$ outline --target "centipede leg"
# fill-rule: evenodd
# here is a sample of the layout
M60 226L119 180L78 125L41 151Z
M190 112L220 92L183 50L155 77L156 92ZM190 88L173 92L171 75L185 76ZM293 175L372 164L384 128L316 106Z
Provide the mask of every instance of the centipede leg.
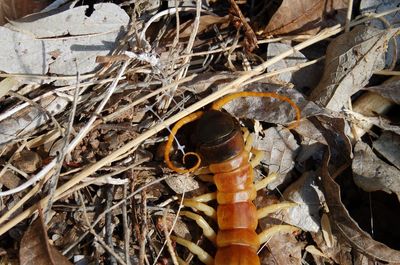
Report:
M190 199L186 199L183 201L183 205L191 208L194 209L198 210L202 212L207 216L215 220L216 220L217 214L216 215L216 210L210 206L204 203Z
M262 160L264 156L264 152L262 150L254 149L256 148L251 148L251 153L253 156L250 161L250 163L253 168L259 165Z
M258 219L261 219L265 217L270 214L280 210L286 209L297 206L297 204L292 202L280 202L282 203L274 204L270 205L257 210L257 215Z
M262 244L268 241L271 237L277 233L281 232L288 233L292 233L300 231L300 229L296 227L289 225L275 225L265 230L258 235L258 236L260 243L261 244Z
M209 240L215 244L216 237L216 233L202 216L188 211L181 211L180 215L185 216L195 221L196 221L197 224L203 231L204 236L209 239Z
M171 239L175 241L179 244L185 247L191 252L198 257L201 262L207 265L213 265L214 263L214 259L205 251L194 243L179 237L171 236Z
M268 176L264 178L260 181L255 183L255 187L257 191L258 191L264 188L269 184L276 180L277 176L278 176L276 172L269 174Z
M195 201L204 203L207 202L214 200L218 197L217 196L216 192L211 192L213 193L208 193L194 197L195 198L190 198Z

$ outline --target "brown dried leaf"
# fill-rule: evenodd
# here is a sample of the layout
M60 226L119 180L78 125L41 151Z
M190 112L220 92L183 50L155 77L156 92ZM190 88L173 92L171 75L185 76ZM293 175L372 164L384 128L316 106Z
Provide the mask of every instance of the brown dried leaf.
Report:
M319 78L319 74L322 74L322 68L316 64L311 65L311 66L297 70L298 71L292 72L282 73L277 76L277 78L284 82L289 83L293 83L296 88L314 87L318 84ZM307 62L308 60L301 52L297 51L292 55L266 68L268 72L270 72L294 66L298 64ZM267 60L272 58L292 48L289 44L283 43L268 43Z
M334 234L333 237L333 247L328 247L321 231L317 233L311 233L311 235L318 248L323 254L327 256L331 259L337 264L344 265L353 265L351 253L350 254L351 249L347 243L340 242L340 238L339 240ZM325 264L326 260L325 258L313 255L315 260L316 260L317 264Z
M295 236L293 234L285 233L281 232L274 235L268 240L267 245L268 250L260 253L260 258L261 264L274 264L278 265L283 264L291 264L289 265L301 264L301 251L305 245L304 242L296 240ZM261 230L265 230L274 225L278 225L282 224L281 218L283 212L287 212L284 210L272 214L268 217L259 220L259 226ZM255 203L258 208L262 208L280 202L275 197L269 196L257 196Z
M399 88L400 84L400 80L398 80L391 82L382 84L378 86L369 87L363 89L366 90L371 91L377 93L383 97L397 104L400 104L400 90Z
M264 156L262 162L268 165L269 172L277 172L281 175L277 180L267 186L269 189L273 189L283 182L284 182L286 174L291 171L295 164L294 159L297 153L297 150L299 147L293 135L287 128L283 127L272 127L264 131L264 137L255 140L253 145L256 149L264 151Z
M2 0L0 3L0 27L9 21L7 20L14 20L16 19L32 13L38 12L44 8L53 1L51 0Z
M252 119L278 124L285 124L294 120L295 115L295 111L289 104L276 99L253 97L244 97L232 101L225 105L224 109L234 116L240 118ZM262 83L253 83L249 89L244 89L247 91L272 92L285 96L289 98L298 105L301 110L301 114L302 118L324 113L326 112L311 101L307 101L301 93L294 89L286 87L281 87L283 85Z
M218 24L223 24L218 28L222 27L222 28L226 27L229 20L228 16L220 17L221 16L211 15L204 15L200 17L200 21L198 30L198 34L200 34L204 32L212 26ZM179 38L183 39L188 38L189 38L192 33L193 29L193 27L194 19L193 19L180 24L179 29L180 30L179 34ZM163 41L172 40L175 38L176 34L176 28L174 24L174 27L163 37Z
M322 28L339 23L344 23L345 19L346 9L348 4L348 0L295 0L297 1L290 0L284 0L278 10L273 16L264 30L264 34L271 35L286 34L290 33L294 34L305 33L314 34Z
M19 255L21 265L39 264L44 265L72 265L72 263L65 257L54 247L49 244L47 236L47 229L42 219L43 218L39 218L35 220L25 233L21 241L21 245Z
M355 248L369 256L382 261L388 262L399 263L400 261L400 251L391 248L380 242L373 240L369 234L362 230L354 220L350 216L346 208L341 200L340 187L332 178L328 170L328 166L330 158L330 154L328 152L323 162L322 173L322 179L325 192L325 196L330 212L331 223L337 229L341 236L351 243ZM333 149L333 146L329 147Z
M32 173L36 171L42 164L42 159L39 155L39 154L30 150L23 149L20 153L16 154L16 155L12 162L13 162L14 166L23 171L26 173Z
M280 233L275 235L269 240L267 245L268 247L268 251L266 251L265 255L260 255L261 264L277 265L281 264L290 265L302 265L302 259L301 252L302 254L303 243L297 241L293 234L284 233Z
M397 134L390 132L386 131L380 136L378 140L374 141L373 146L373 148L399 169L400 169L400 136Z
M179 194L183 194L181 193L192 191L199 188L199 183L193 175L183 174L177 174L177 175L166 179L165 181L170 188L176 193Z
M12 171L8 170L7 169L1 177L0 175L0 184L3 185L9 189L12 189L20 185L22 181L21 180L18 176L15 175Z
M354 153L354 159L352 165L354 175L353 176L355 184L364 190L368 192L380 190L384 191L388 193L396 193L400 201L400 171L394 167L389 165L377 157L372 150L368 145L362 142L358 142L355 146Z
M384 58L387 42L399 31L394 29L382 30L365 26L357 26L350 32L342 34L330 43L327 50L324 73L322 78L318 85L313 91L310 97L316 103L329 109L336 111L340 110L348 101L351 96L365 86L368 82L373 72L384 69Z
M321 209L321 203L324 199L322 193L315 190L318 189L317 185L316 174L313 172L306 172L297 181L292 184L285 190L283 195L285 199L296 203L299 205L288 209L288 213L283 216L283 221L290 224L300 228L304 231L308 231L315 232L319 231L320 227L320 218L319 213Z

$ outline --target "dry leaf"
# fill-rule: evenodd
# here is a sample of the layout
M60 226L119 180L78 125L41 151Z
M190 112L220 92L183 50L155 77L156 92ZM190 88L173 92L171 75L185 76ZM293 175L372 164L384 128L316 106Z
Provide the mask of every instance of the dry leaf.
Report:
M49 0L2 0L0 3L0 26L6 24L10 20L14 20L29 14L37 12L41 10L53 1Z
M260 254L260 258L261 264L278 265L282 264L289 265L302 265L302 257L301 252L302 254L303 243L297 241L294 235L286 233L280 233L273 236L268 242L268 250Z
M198 27L197 35L198 34L200 34L204 32L212 26L215 25L228 23L230 21L229 20L228 16L220 17L221 16L211 15L204 15L200 17L199 29ZM179 34L179 38L183 38L182 39L190 37L191 34L193 30L193 26L194 20L190 20L180 24L179 29L180 30ZM164 40L169 42L175 38L176 34L176 29L174 26L173 29L166 33ZM227 26L225 25L219 25L218 27L219 29L224 28Z
M301 88L308 87L306 88L315 87L318 83L319 79L318 70L321 69L314 64L308 67L299 70L294 72L282 73L277 76L281 81L294 84L296 88ZM270 72L277 70L283 69L294 66L298 64L307 62L307 59L301 52L297 51L289 57L279 61L266 69ZM267 60L272 58L292 48L289 44L281 43L268 43Z
M329 257L323 253L313 245L309 245L304 249L308 252L314 255L320 256L325 258L329 259Z
M341 201L340 186L333 180L328 171L328 166L330 158L330 154L328 153L323 162L322 175L323 184L325 191L325 196L330 212L331 223L337 229L341 236L351 243L358 250L376 259L387 262L400 263L400 251L390 248L384 244L372 239L370 235L361 229L358 225L350 216L346 208Z
M304 246L303 242L297 240L293 234L280 232L281 233L274 234L267 242L267 251L263 251L259 253L261 264L274 264L278 265L283 264L290 264L294 265L296 264L301 265L301 252ZM282 224L282 220L280 220L282 213L288 210L285 210L277 212L271 214L267 217L259 220L259 226L261 231L269 228L274 225L278 225ZM275 197L267 196L257 196L255 203L257 208L261 208L266 207L280 202Z
M58 251L55 247L50 245L48 241L47 234L47 229L42 219L43 218L39 218L35 220L25 233L21 241L19 256L21 265L41 264L42 265L72 265L72 263Z
M360 0L360 14L367 15L373 13L381 13L397 8L400 4L400 0ZM399 26L400 17L399 12L392 12L379 19L374 19L369 22L371 26L375 27L379 29L386 29L390 24L390 27L394 28ZM399 45L394 45L394 42L389 42L388 51L388 55L386 59L386 65L391 65L392 63L395 51L395 47L397 46L397 54L400 54L400 49ZM400 37L398 35L396 38L397 44L400 40ZM397 61L399 61L399 56L397 56Z
M333 247L328 247L323 236L322 231L317 232L319 233L310 233L319 250L326 256L337 264L344 265L353 265L351 252L352 250L350 246L344 240L344 242L333 235ZM326 259L322 257L314 255L314 252L313 256L317 263L319 260L320 262L316 264L326 264Z
M261 162L268 165L267 167L270 172L278 172L280 176L277 180L269 184L268 187L271 190L276 188L280 184L284 182L286 174L291 171L295 164L294 159L296 155L297 151L299 147L293 135L287 128L283 127L271 127L263 132L264 136L261 138L256 138L253 145L256 149L264 151L264 156Z
M39 154L33 151L25 149L20 152L16 154L12 162L15 167L26 173L31 173L35 172L38 168L42 166L42 159L39 155Z
M17 138L25 135L37 128L48 121L49 119L47 115L37 108L32 106L30 106L16 113L12 116L0 122L0 145L8 142ZM70 100L60 97L50 96L45 98L38 103L50 113L50 114L55 115L63 111L68 104Z
M6 170L0 177L0 184L5 186L6 188L11 189L12 189L18 186L22 183L21 179L12 172L13 171Z
M344 22L348 0L283 0L282 4L273 16L264 30L264 33L268 35L308 33L310 34L315 33L322 28Z
M368 145L362 142L358 142L355 146L354 153L354 159L352 165L354 182L355 182L357 186L368 192L380 190L384 191L388 193L392 193L393 192L397 194L399 201L400 199L400 170L394 167L389 165L377 157L372 150Z
M237 77L237 74L229 72L203 72L205 73L200 73L192 80L185 83L180 86L180 89L184 92L190 91L195 94L199 94L206 91L207 90L220 85L224 85L231 80L236 77Z
M324 239L328 248L331 248L333 245L334 240L333 239L332 231L329 219L326 213L323 213L321 219L321 228L323 236Z
M377 93L383 97L397 104L400 104L400 90L399 88L400 84L400 80L398 80L391 82L382 84L382 85L364 88L364 90L366 90Z
M75 75L78 70L82 74L94 71L100 66L96 61L96 57L109 54L116 46L116 41L129 21L129 17L124 10L115 5L103 3L95 6L95 10L90 18L85 16L85 7L74 8L67 11L63 12L28 23L20 23L15 22L12 27L14 30L4 27L0 27L0 44L2 48L0 51L0 57L4 59L0 61L0 70L9 73L34 74L47 74L49 73L67 75ZM57 37L64 34L78 34L66 37ZM32 36L32 34L42 37L44 36L48 38L37 38ZM71 16L76 20L69 20ZM87 25L85 28L78 25ZM81 22L85 19L85 23ZM18 43L17 47L14 43Z
M315 232L319 231L320 227L320 216L319 212L321 208L321 201L324 198L320 198L315 189L318 188L317 183L316 176L314 172L306 172L295 182L288 187L284 192L284 199L294 202L298 204L298 206L290 208L287 211L288 213L284 215L283 219L285 222L300 228L304 231L308 231Z
M121 27L126 26L129 20L129 17L124 10L117 5L110 3L95 4L93 13L88 17L85 13L88 7L89 6L80 6L73 8L66 7L57 9L56 11L34 14L6 24L5 27L18 32L32 35L36 38L52 38L64 36L73 36L93 34L103 34L106 32L110 32L119 31Z
M244 97L233 100L224 106L224 109L232 115L239 118L255 119L255 120L278 124L285 124L294 120L295 116L295 111L289 104L276 99L255 97ZM301 114L302 118L312 116L326 112L323 109L311 101L307 101L299 91L277 84L261 83L252 83L249 89L245 88L244 91L273 92L287 97L297 104L297 105L301 110Z
M400 136L391 132L384 132L377 140L373 142L373 148L389 161L391 163L397 167L399 170L400 168Z
M346 104L351 96L365 86L374 72L378 70L382 70L384 66L384 57L388 40L398 31L396 30L379 30L371 27L363 26L357 26L350 32L342 34L330 43L327 50L324 73L320 82L313 91L310 97L312 101L331 110L338 111Z
M183 194L181 193L192 191L199 188L199 184L195 177L193 175L185 174L180 174L166 179L165 181L170 188L176 193L179 194Z

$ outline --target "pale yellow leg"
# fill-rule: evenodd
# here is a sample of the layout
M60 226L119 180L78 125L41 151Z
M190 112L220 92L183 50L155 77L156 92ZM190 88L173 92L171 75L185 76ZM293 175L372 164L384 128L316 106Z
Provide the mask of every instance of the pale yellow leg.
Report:
M171 236L171 239L175 241L179 244L185 247L191 252L198 257L201 262L207 265L214 265L214 259L205 251L194 243L179 237Z
M250 163L253 168L259 165L262 160L264 157L264 152L262 150L254 149L256 148L251 148L251 153L253 156L250 161Z
M242 129L244 130L245 144L245 151L249 152L251 151L254 140L252 136L247 129L247 128Z
M216 214L216 210L210 206L204 203L196 201L192 199L186 199L183 201L183 205L198 210L202 212L206 215L214 219L215 220L217 216Z
M208 202L214 200L216 200L216 192L211 192L213 193L208 193L194 197L195 198L191 198L191 199L196 201L199 202Z
M271 237L277 233L282 232L289 233L293 233L299 231L300 231L300 229L296 227L289 225L275 225L265 230L258 235L258 236L260 243L261 244L262 244L268 241Z
M257 210L257 215L258 219L260 219L266 217L267 215L277 211L293 207L297 206L297 204L292 202L281 202L281 203L270 205L263 208Z
M259 165L264 156L264 152L260 150L253 148L252 147L254 140L252 136L247 129L248 128L243 128L244 135L245 141L245 151L246 151L252 154L253 156L250 161L251 164L253 168L258 165Z
M242 127L241 129L243 133L243 139L246 141L250 133L249 132L247 128L246 127Z
M216 237L216 233L202 216L188 211L182 211L181 210L180 215L185 216L195 221L196 221L197 224L203 231L204 236L210 240L211 242L215 244Z
M266 187L269 184L276 180L278 175L275 172L268 175L268 176L264 178L260 181L255 183L255 187L257 191L262 189Z

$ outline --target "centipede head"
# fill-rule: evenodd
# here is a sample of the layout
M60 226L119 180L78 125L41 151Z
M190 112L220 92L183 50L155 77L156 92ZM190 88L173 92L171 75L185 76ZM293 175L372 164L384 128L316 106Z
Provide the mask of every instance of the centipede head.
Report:
M193 139L197 147L197 149L203 160L207 163L218 163L233 157L241 152L244 147L244 142L239 123L236 119L227 113L217 110L208 110L198 121Z

